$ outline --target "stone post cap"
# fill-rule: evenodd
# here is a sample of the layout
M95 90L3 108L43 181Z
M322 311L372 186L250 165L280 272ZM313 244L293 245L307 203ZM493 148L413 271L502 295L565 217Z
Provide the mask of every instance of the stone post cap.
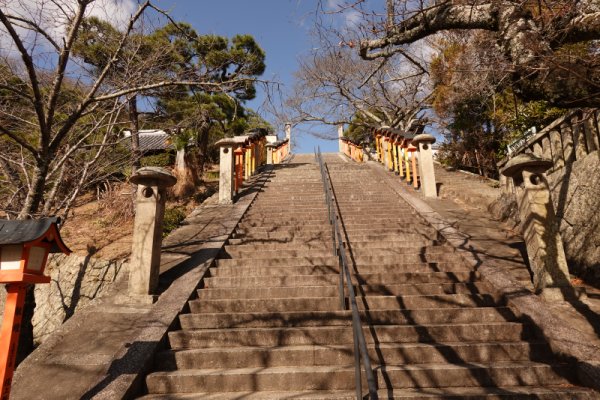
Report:
M416 144L421 143L428 143L432 144L436 142L436 138L432 135L423 133L424 134L419 134L415 136L412 139L412 143Z
M501 171L500 171L502 175L509 177L513 177L518 175L525 169L530 168L534 168L543 169L544 172L553 166L553 162L547 159L541 158L529 153L523 153L514 157L509 160Z
M234 138L225 138L216 142L215 145L221 147L229 146L233 146L240 143Z
M167 169L160 167L144 167L137 170L129 179L131 183L140 185L147 186L170 187L174 185L177 181L176 177L170 173Z

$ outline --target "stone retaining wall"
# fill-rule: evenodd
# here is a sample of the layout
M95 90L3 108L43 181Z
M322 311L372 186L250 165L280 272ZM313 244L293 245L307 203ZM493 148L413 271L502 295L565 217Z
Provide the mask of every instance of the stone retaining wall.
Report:
M549 173L548 179L552 194L552 198L560 226L560 230L569 267L570 272L582 276L591 282L600 282L600 212L600 165L599 152L595 151L587 154L580 154L577 159L562 166ZM502 196L495 202L490 205L490 210L494 216L503 220L511 220L518 224L516 201L511 188L506 186Z
M48 264L46 268L46 274L51 276L51 283L36 285L35 292L36 307L33 319L34 339L37 346L41 343L63 323L73 315L75 311L85 307L95 299L101 296L109 290L114 282L122 276L126 276L127 264L122 260L108 261L88 256L81 256L73 254L68 256L62 255L51 255L48 260ZM3 286L0 290L0 322L3 314L6 293Z

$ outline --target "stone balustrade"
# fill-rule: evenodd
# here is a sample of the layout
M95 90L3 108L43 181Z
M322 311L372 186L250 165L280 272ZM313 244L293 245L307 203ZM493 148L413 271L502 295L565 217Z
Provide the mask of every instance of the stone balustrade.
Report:
M364 157L363 148L362 146L354 142L350 139L345 137L340 138L340 151L347 156L355 161L359 163L363 162Z
M384 165L386 169L394 173L411 185L416 189L422 188L424 196L429 197L437 197L437 191L433 165L433 155L431 145L436 141L433 136L426 134L422 134L416 135L412 133L404 132L386 127L381 127L373 130L376 155L376 160Z
M276 135L268 135L265 130L260 129L244 135L221 139L216 144L220 150L219 189L219 204L233 204L234 197L240 190L244 182L256 173L260 167L266 164L277 164L282 162L289 153L289 139L278 141Z
M527 136L517 140L511 145L511 154L497 163L499 169L504 168L511 158L524 153L528 153L552 161L548 174L556 172L591 153L600 150L600 109L577 109L556 120L541 130L536 134ZM501 185L506 192L514 192L511 180L501 175Z

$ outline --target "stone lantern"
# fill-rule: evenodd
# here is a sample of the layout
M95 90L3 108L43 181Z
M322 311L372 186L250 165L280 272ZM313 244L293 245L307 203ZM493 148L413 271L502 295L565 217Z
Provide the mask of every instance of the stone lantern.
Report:
M7 294L0 337L0 399L8 399L10 392L19 338L25 298L28 285L39 283L50 283L50 277L44 275L48 254L61 252L67 255L71 253L60 237L58 226L60 222L59 218L54 217L37 220L0 220L0 283L6 284Z
M512 178L514 184L522 230L533 275L533 282L536 293L540 294L545 299L551 301L559 301L576 295L575 291L570 282L569 273L563 246L545 172L553 165L551 161L537 157L532 154L521 154L509 160L501 172L505 176Z
M178 181L170 172L163 168L157 167L144 167L137 170L130 178L130 182L138 185L136 199L136 208L129 279L129 297L148 302L154 302L158 283L164 212L166 199L166 189L174 185Z

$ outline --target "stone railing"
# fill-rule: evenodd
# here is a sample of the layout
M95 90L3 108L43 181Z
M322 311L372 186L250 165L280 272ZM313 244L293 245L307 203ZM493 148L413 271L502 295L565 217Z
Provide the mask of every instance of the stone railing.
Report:
M271 162L268 161L267 164L277 164L281 163L290 152L290 143L289 139L283 139L285 140L275 142L268 145L267 151L272 153ZM269 158L267 153L267 157L269 161Z
M385 127L373 129L373 135L375 139L375 148L377 156L377 161L383 164L385 168L396 173L401 178L416 189L422 188L425 197L437 197L437 191L433 165L432 144L436 141L433 136L426 134L422 134L416 135Z
M343 154L344 154L353 160L360 163L363 162L363 156L364 158L363 150L362 146L354 142L350 138L343 137L339 139L340 141L340 148Z
M542 158L552 161L552 165L548 173L551 174L595 151L600 150L600 110L596 109L577 109L556 120L535 134L531 132L510 145L511 153L497 164L501 170L511 158L524 153L530 153ZM504 178L500 178L504 186L510 186L510 181ZM509 187L504 188L512 190Z
M289 153L289 149L290 143L289 139L278 141L276 136L272 135L268 135L263 131L258 131L245 135L222 139L216 143L220 150L219 187L219 204L232 204L235 194L237 194L242 186L243 182L255 174L262 165L269 164L279 164L286 158Z

